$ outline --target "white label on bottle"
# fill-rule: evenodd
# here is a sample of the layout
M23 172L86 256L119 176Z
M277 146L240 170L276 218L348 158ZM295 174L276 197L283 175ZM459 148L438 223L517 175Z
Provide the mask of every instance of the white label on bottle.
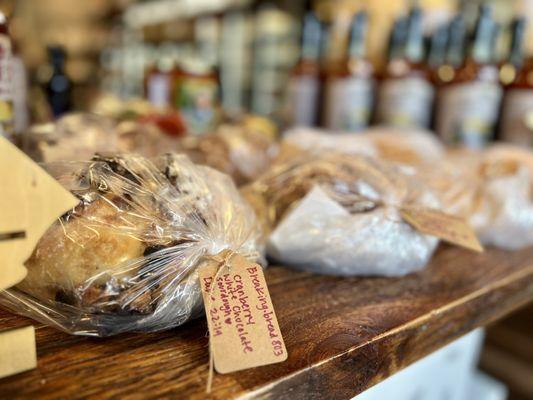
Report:
M410 78L390 79L383 82L380 88L379 95L379 101L377 109L377 116L378 122L396 126L409 127L429 127L434 91L432 85L424 79L416 77L408 77Z
M356 131L362 129L368 125L373 102L373 80L353 77L331 79L326 86L326 108L325 123L327 128L335 130L352 131Z
M12 54L11 41L8 35L0 34L0 135L9 135L12 133L13 123L13 105L12 98L13 94L12 89L11 62Z
M513 89L505 94L502 116L501 131L501 135L503 140L527 146L533 146L533 89Z
M437 119L437 132L446 143L460 143L472 148L483 148L492 137L494 128L497 121L502 93L501 87L495 82L472 81L467 83L460 83L443 89Z
M295 76L290 79L288 89L287 96L286 111L288 115L288 120L291 125L312 126L316 123L318 108L319 83L317 77L313 76Z
M10 67L11 59L11 42L8 36L0 34L0 100L7 100L11 101L12 92L11 83L11 65Z
M155 74L150 77L147 86L147 97L150 103L156 107L165 107L169 105L170 99L170 81L168 75L164 74Z

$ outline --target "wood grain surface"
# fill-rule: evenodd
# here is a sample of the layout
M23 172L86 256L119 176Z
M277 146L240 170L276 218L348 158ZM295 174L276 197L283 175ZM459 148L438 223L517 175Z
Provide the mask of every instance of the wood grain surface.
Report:
M149 334L128 334L106 339L71 336L37 324L38 369L0 380L0 399L109 398L155 398L198 399L205 398L342 399L348 399L384 379L400 369L477 327L488 324L533 299L533 248L510 253L491 249L481 254L442 245L427 270L398 279L373 278L353 279L319 276L279 267L270 267L265 273L289 354L286 362L231 374L215 376L212 395L206 397L205 390L208 367L208 355L205 320L197 320L171 331ZM22 326L30 321L0 311L0 323L3 328Z

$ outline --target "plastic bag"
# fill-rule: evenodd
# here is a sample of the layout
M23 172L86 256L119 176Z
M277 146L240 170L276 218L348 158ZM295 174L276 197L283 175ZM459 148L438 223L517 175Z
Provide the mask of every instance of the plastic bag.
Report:
M467 219L475 230L480 240L484 244L511 250L533 245L533 155L530 151L508 145L495 145L483 152L467 151L468 150L453 151L442 161L420 169L419 174L439 195L445 211L461 216Z
M267 241L267 254L273 259L307 270L324 274L343 275L372 275L399 276L423 268L431 256L438 242L437 238L419 233L401 219L400 206L438 208L439 204L435 196L422 185L396 168L378 161L360 156L326 153L296 159L291 162L275 166L252 184L242 189L243 193L254 207L269 234Z
M132 120L126 120L116 124L114 131L117 139L119 152L124 153L134 153L142 155L146 157L154 157L179 149L179 142L178 138L169 135L161 131L155 124L149 123L144 123Z
M88 113L74 113L64 116L56 121L32 126L29 131L22 135L21 147L33 160L40 162L51 162L63 160L74 161L89 159L96 152L109 151L117 151L118 147L117 137L114 131L114 121L108 118Z
M267 169L273 157L277 154L276 133L275 128L268 120L258 117L249 116L237 123L224 124L218 127L215 132L201 136L189 136L180 141L180 150L186 153L194 162L210 166L231 176L238 185L248 183Z
M296 128L287 132L284 139L284 143L296 146L308 151L314 152L326 150L374 157L401 164L416 165L427 162L433 162L444 157L445 153L444 147L431 131L385 127L376 127L364 130L358 133L335 133L316 129L302 128Z
M27 278L13 289L1 293L0 304L16 313L25 315L73 334L83 335L106 336L128 331L158 331L178 326L201 313L202 303L196 268L205 256L214 255L229 248L255 261L261 254L259 242L260 232L253 211L240 196L230 178L209 168L193 165L186 156L165 155L152 162L142 156L112 156L100 156L87 163L61 163L48 165L49 171L68 189L80 199L79 205L59 219L42 237L26 265L28 272Z

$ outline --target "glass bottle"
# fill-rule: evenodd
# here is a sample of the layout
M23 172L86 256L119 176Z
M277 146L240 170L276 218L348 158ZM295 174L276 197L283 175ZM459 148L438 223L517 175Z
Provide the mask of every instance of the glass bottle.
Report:
M320 67L319 62L322 26L312 11L305 15L303 24L301 46L301 52L299 60L291 72L288 84L285 107L286 121L288 125L313 126L317 124L318 114L318 104L320 88Z
M46 91L48 100L54 117L58 117L71 110L72 106L71 98L72 84L65 71L66 57L66 53L63 47L59 46L50 46L48 49L48 53L52 71L50 78L46 84Z
M172 59L169 54L162 54L162 55L159 61L148 68L145 75L145 80L144 84L145 88L145 97L155 108L164 109L170 106L171 102L171 95L173 86L174 64Z
M13 132L14 115L13 112L13 101L11 67L12 59L12 45L8 30L8 22L6 16L0 12L0 135L10 137Z
M440 95L440 103L436 120L436 129L441 138L448 143L462 144L472 148L482 148L493 138L494 130L498 117L502 91L498 77L498 69L493 59L493 49L495 24L491 16L491 9L487 6L482 4L470 48L464 64L456 70L450 83L442 87Z
M380 85L376 113L376 119L378 123L403 127L428 127L431 119L431 113L434 95L434 89L430 81L430 75L424 60L424 43L422 29L422 14L420 8L414 8L410 11L407 35L403 57L391 61L387 67L384 79Z
M325 89L325 126L331 130L352 131L360 130L368 125L372 109L374 84L372 65L366 57L366 36L368 24L368 17L366 12L362 11L355 15L352 23L347 57L334 72L327 77Z
M526 27L526 22L524 18L517 18L512 25L513 32L510 55L506 63L500 69L500 77L506 85L501 117L500 132L500 137L502 140L525 146L533 146L533 58L528 58L524 63L524 39Z
M14 44L11 64L12 84L12 96L14 115L14 124L13 129L15 134L22 134L27 131L30 122L28 106L28 80L26 68L23 60L17 50L17 48Z
M202 61L201 59L195 56L182 59L173 76L174 84L173 93L174 107L182 114L188 132L197 135L206 133L214 129L219 119L219 83L217 71L211 66Z

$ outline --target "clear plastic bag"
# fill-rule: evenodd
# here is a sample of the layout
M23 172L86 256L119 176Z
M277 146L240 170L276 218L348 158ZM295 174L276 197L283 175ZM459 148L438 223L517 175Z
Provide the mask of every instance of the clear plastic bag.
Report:
M511 250L533 245L533 180L533 155L530 151L509 145L496 145L482 152L462 150L450 152L443 161L429 165L420 169L419 174L438 194L446 211L466 218L475 230L480 240L484 244Z
M262 253L259 243L260 231L253 211L240 196L230 178L209 168L192 164L186 156L168 155L150 161L140 156L96 156L92 162L51 164L46 167L62 184L80 199L79 205L61 217L42 237L26 265L28 272L26 279L14 288L1 293L0 304L14 312L25 315L73 334L99 336L106 336L128 331L157 331L175 327L200 314L202 309L201 295L196 268L204 257L230 249L256 261Z
M231 176L238 185L248 183L267 169L271 161L277 153L276 133L275 129L269 121L258 117L248 117L237 123L222 124L213 133L201 136L189 136L180 141L180 150L186 153L194 162L210 166Z
M163 132L154 123L144 123L132 120L126 120L118 123L115 128L116 140L117 138L119 152L124 153L133 153L142 155L146 157L154 157L179 149L179 141L177 137L173 137Z
M46 123L32 126L28 131L22 135L22 149L34 160L40 162L70 161L87 160L96 152L108 151L117 151L118 147L117 138L114 129L115 124L111 119L93 114L85 113L74 113L66 115L55 122Z
M327 152L321 155L307 155L274 167L242 191L256 210L269 235L267 241L267 254L275 260L318 273L338 275L372 275L399 276L424 268L438 243L437 238L422 234L403 221L400 214L400 206L438 208L439 204L435 196L420 183L393 166L365 157Z
M375 157L392 162L409 165L416 165L428 162L433 162L444 157L445 153L444 147L434 134L429 131L397 128L393 127L383 127L382 126L367 129L357 133L335 133L316 129L302 128L296 128L287 132L283 142L312 152L324 150Z

